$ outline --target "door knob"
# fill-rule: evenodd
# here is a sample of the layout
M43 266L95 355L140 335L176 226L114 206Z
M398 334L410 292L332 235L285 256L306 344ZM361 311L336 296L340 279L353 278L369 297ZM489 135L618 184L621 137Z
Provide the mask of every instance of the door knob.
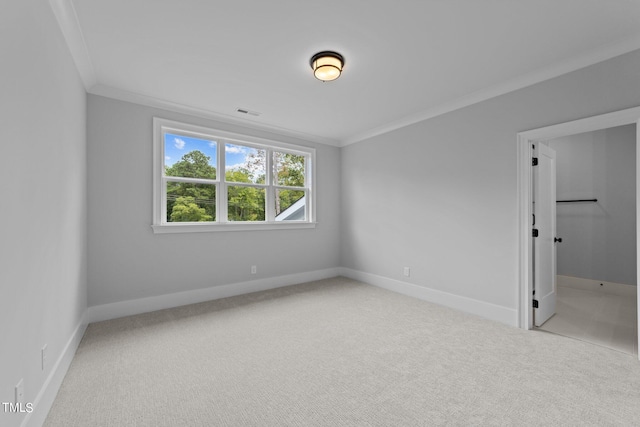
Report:
M560 238L554 237L554 243L557 242L562 242L562 238Z

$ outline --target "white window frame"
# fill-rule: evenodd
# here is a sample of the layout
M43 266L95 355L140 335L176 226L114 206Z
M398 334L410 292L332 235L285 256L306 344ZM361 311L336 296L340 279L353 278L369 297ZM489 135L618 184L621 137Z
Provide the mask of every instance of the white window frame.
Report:
M153 215L152 228L154 233L172 233L295 229L308 228L315 228L316 209L315 194L315 149L308 147L294 145L271 140L154 117L153 122ZM211 222L166 222L166 178L164 174L165 148L164 133L169 133L216 141L217 155L216 180L187 178L183 181L216 185L216 220ZM228 143L267 150L266 184L225 182L225 145ZM227 187L231 186L246 186L265 189L265 221L227 221ZM289 187L276 185L272 165L274 151L305 156L305 187ZM275 221L275 195L277 189L288 189L305 191L305 220L291 221ZM171 181L182 181L181 177L171 177Z

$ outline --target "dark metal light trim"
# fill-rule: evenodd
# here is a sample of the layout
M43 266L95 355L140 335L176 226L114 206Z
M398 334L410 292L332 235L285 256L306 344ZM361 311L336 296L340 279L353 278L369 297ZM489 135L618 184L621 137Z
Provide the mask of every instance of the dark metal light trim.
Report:
M311 67L314 72L314 76L318 79L324 81L329 81L337 79L341 75L345 62L344 57L340 54L336 52L332 51L324 51L316 53L312 56L309 63ZM339 67L331 65L328 65L338 70L338 75L334 79L328 80L324 80L320 78L316 75L316 69L314 65L318 60L323 58L331 58L335 59L339 61L340 65Z

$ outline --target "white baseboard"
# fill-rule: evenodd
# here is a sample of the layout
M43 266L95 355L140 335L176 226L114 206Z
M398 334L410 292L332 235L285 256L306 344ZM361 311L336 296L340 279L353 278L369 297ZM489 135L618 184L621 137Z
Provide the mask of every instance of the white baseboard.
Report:
M87 312L85 311L78 325L64 348L62 353L57 360L50 373L33 402L33 412L28 413L21 424L21 427L39 427L43 425L56 397L60 387L68 370L87 327Z
M339 276L338 268L327 269L268 278L211 287L138 299L124 301L89 307L88 311L90 323L107 320L154 311L229 297L307 282Z
M224 298L286 286L334 277L339 275L410 296L470 313L513 326L517 326L517 311L513 309L405 282L347 268L340 267L255 280L157 296L124 301L89 307L88 312L88 319L89 323L107 320L159 310Z
M570 276L558 275L557 278L557 285L559 286L591 291L628 297L636 297L637 286L612 282L594 280Z
M506 324L510 326L518 327L518 315L517 310L441 291L364 272L342 267L340 270L340 275L356 280L406 295L434 303L452 308Z

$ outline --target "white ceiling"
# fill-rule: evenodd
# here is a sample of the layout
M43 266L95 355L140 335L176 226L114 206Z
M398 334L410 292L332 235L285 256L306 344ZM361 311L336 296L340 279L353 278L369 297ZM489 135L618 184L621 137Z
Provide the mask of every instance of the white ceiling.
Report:
M335 145L343 145L513 90L640 48L640 0L318 0L50 0L88 92L164 107ZM335 50L344 55L346 62L342 78L325 84L313 78L308 59L320 50ZM238 107L262 113L257 117L236 113Z

